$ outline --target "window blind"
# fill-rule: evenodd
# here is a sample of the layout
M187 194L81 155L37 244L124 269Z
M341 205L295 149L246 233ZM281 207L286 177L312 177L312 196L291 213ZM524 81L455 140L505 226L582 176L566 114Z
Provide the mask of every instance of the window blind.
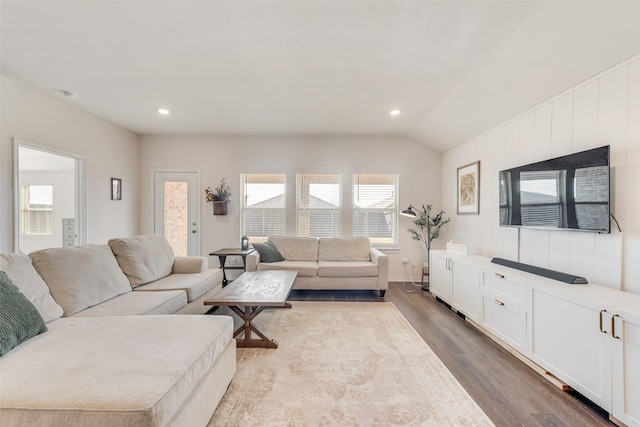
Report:
M354 236L368 236L371 242L377 246L397 246L397 209L398 179L396 174L353 174L353 207L352 230Z
M21 188L21 211L22 215L21 228L21 233L27 235L53 235L52 222L53 200L53 185L23 185Z
M301 237L340 237L342 229L341 224L342 211L341 206L341 176L334 174L297 174L297 235Z
M242 205L241 226L242 234L248 236L252 242L265 241L269 235L286 235L286 174L270 173L245 173L241 175L242 195Z

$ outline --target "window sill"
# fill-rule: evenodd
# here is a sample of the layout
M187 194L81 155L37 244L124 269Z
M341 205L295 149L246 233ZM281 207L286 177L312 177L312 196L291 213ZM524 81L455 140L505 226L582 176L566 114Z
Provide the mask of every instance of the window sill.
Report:
M372 246L376 249L386 254L399 254L401 251L402 250L398 247L378 247Z

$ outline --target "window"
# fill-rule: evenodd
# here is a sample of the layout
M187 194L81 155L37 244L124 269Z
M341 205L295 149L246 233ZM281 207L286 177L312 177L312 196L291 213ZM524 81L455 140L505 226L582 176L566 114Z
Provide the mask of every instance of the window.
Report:
M53 185L21 185L21 212L22 216L21 227L21 234L26 235L52 235Z
M373 245L380 247L397 245L398 240L397 233L397 197L398 177L394 174L353 174L353 209L352 230L354 236L367 236Z
M334 174L297 174L297 235L301 237L340 237L342 216L341 205L341 176Z
M243 235L247 235L251 241L258 242L265 241L270 235L285 235L285 220L286 194L285 187L286 179L285 174L273 174L246 173L241 175L242 201L241 229Z

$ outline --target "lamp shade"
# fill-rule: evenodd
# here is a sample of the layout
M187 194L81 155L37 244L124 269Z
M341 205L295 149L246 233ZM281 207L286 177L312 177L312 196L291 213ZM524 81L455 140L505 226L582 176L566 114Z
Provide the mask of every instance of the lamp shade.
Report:
M407 209L401 211L400 214L401 215L414 218L417 216L415 212L412 210L412 206L410 204Z

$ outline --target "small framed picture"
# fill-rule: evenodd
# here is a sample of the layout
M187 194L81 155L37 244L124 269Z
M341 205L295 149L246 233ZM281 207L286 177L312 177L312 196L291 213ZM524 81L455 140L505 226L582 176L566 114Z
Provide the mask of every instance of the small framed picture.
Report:
M111 178L111 199L114 200L122 200L122 179L116 178Z
M479 214L479 210L480 170L480 161L476 161L476 162L457 168L457 214Z

